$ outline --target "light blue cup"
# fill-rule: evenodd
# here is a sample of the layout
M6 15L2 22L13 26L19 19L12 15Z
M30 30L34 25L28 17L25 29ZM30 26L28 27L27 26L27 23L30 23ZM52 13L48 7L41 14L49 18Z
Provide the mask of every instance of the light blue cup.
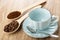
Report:
M38 8L34 9L29 12L30 14L29 13L29 18L33 21L30 25L30 26L34 26L34 29L35 31L39 29L40 30L46 29L51 22L51 16L50 12L46 9L42 8ZM32 25L33 22L34 25Z

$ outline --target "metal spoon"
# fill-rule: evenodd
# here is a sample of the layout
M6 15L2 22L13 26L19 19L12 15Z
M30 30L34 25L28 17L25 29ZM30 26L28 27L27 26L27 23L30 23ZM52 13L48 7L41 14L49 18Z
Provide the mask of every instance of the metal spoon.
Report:
M42 33L49 35L50 37L57 38L60 36L52 34L51 34L44 32L39 32ZM27 25L27 29L32 33L36 33L36 31L35 30L28 26Z

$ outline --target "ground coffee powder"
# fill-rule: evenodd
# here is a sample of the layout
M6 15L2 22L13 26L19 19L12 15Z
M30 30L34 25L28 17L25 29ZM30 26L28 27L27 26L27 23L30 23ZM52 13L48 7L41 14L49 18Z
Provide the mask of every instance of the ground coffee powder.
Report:
M5 32L11 32L15 30L19 25L20 24L16 21L12 21L12 22L5 26L4 29Z
M10 13L9 13L7 17L8 19L12 19L16 18L21 15L21 12L17 11L15 11Z

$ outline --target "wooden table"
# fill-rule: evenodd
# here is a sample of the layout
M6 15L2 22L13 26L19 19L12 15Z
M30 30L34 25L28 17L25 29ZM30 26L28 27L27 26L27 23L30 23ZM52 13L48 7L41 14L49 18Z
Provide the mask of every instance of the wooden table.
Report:
M7 22L10 22L10 20L9 21L4 19L2 19L2 17L5 18L3 17L5 14L4 13L6 13L7 11L4 11L7 10L5 7L7 7L9 4L8 5L2 6L2 8L0 7L0 40L60 40L60 37L59 38L51 38L52 37L44 38L44 39L40 39L40 38L38 39L33 38L26 35L23 31L21 27L18 31L12 34L8 34L3 31L4 26L2 25L7 24ZM46 5L43 7L49 10L51 12L51 14L53 14L53 15L58 15L60 17L60 0L47 0L47 2ZM59 26L58 30L56 32L55 34L56 34L60 36L60 25ZM59 24L60 24L60 20L59 20ZM0 0L0 3L2 0ZM6 0L3 0L3 1L6 1ZM9 12L10 10L8 10ZM12 1L12 0L11 0ZM13 0L14 1L14 0ZM9 3L9 2L8 2ZM13 2L12 2L13 3ZM13 5L12 5L13 6ZM12 8L12 7L11 7ZM4 14L4 15L3 14ZM21 25L22 26L22 25Z

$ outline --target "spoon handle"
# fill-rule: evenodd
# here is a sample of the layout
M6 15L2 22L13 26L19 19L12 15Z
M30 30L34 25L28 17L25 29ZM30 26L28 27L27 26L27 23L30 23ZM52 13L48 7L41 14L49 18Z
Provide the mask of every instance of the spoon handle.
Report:
M19 22L23 21L27 16L28 18L28 14L30 13L27 13L23 15L22 16L21 18L17 20ZM41 8L43 6L39 5L33 8L34 9L40 7Z
M22 14L20 15L20 17L24 16L27 12L28 11L33 8L40 5L40 7L43 7L43 4L45 4L46 3L46 0L44 0L40 2L37 2L37 3L32 4L26 8L24 8L24 9L20 10ZM41 5L40 4L41 4Z
M50 35L50 37L54 38L52 37L57 38L60 36L56 35L52 35L54 34Z
M20 24L27 16L28 18L28 14L30 13L27 13L19 19L17 20Z
M34 3L27 7L21 10L21 12L25 12L26 11L39 5L43 5L44 2L44 5L47 0L41 0L43 1L39 1L35 3Z

